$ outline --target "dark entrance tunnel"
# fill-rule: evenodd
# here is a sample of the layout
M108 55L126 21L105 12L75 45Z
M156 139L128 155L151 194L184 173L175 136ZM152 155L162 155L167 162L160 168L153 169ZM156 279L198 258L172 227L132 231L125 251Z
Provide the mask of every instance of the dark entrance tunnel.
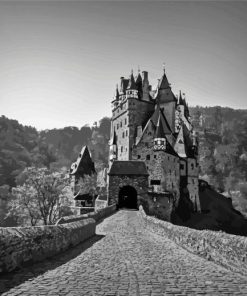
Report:
M118 204L118 208L124 208L137 209L137 191L131 186L125 186L121 188L120 187L119 193Z

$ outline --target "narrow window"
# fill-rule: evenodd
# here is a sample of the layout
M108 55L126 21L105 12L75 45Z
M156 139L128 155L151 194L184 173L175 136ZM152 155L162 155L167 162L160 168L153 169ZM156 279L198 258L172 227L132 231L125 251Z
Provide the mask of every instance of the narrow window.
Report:
M121 146L121 152L123 152L123 146Z
M125 117L125 124L127 124L127 119Z
M126 129L126 136L128 136L128 131Z
M117 124L117 129L119 129L119 124Z
M157 155L154 155L154 159L158 158L157 157Z
M120 123L120 127L122 127L122 120Z
M150 160L150 155L146 155L146 160Z

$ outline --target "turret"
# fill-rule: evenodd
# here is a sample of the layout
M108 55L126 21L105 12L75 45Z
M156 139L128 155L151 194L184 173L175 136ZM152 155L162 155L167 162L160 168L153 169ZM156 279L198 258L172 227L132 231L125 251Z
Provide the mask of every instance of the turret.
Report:
M138 98L138 92L137 88L133 74L133 70L132 69L131 74L129 79L129 83L126 90L126 95L127 97L131 97Z
M172 132L175 132L175 109L177 102L177 100L171 89L170 83L169 83L165 72L165 68L163 66L163 73L162 77L159 82L158 87L155 98L156 100L157 105L158 105L162 108L164 108L164 113L172 130Z
M165 151L166 149L166 137L164 131L164 130L161 119L160 115L159 113L158 123L157 121L157 126L154 139L154 150L157 151Z
M118 85L116 85L116 88L112 103L112 108L116 108L118 106L120 97L119 94Z

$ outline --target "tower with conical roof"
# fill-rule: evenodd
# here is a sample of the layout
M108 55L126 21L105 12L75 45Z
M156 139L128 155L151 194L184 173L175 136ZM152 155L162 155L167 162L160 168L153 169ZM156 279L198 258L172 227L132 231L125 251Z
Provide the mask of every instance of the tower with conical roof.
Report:
M164 113L172 130L172 132L175 132L175 111L177 100L171 89L170 83L168 81L165 71L165 67L163 67L163 74L160 80L159 81L158 88L157 90L155 100L156 98L156 102L164 111Z

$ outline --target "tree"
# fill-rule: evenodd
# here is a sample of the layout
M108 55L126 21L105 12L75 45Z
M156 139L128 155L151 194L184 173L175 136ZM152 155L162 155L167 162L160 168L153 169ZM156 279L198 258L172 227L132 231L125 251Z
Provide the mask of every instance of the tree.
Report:
M61 217L71 213L70 206L72 203L72 193L69 184L69 178L64 172L52 172L46 168L40 168L30 167L24 170L22 178L23 184L16 187L17 188L12 188L13 199L9 205L9 216L18 216L19 224L22 225L30 224L33 226L39 224L49 225L53 224Z

